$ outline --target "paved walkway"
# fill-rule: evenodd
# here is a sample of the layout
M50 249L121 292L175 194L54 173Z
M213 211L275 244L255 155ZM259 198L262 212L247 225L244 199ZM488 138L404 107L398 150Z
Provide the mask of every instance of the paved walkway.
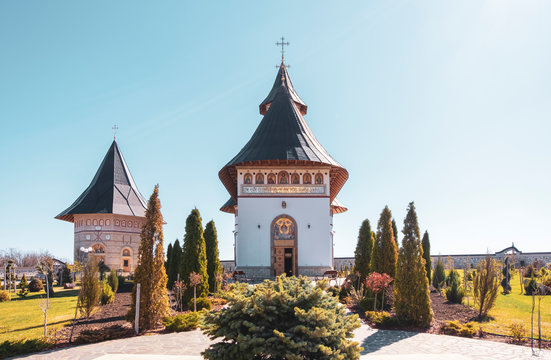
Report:
M551 360L551 351L545 351L538 357L532 357L530 348L526 347L483 340L402 331L376 330L364 325L355 331L355 340L360 342L363 349L361 359L402 360L418 359L437 360L453 360L483 359L502 360L513 359L517 360L526 359L546 359ZM22 357L23 359L88 360L192 360L201 359L200 354L212 342L197 329L191 332L144 336L73 347Z

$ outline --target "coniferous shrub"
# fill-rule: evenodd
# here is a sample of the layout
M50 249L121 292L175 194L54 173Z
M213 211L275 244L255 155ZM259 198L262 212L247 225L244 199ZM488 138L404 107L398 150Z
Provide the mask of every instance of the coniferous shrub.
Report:
M432 271L432 264L430 252L430 241L428 231L425 231L425 232L422 239L423 257L425 260L425 267L429 284L431 283L432 274L431 269Z
M9 302L11 300L11 296L9 292L6 290L0 290L0 302Z
M326 293L325 289L313 285L311 281L304 277L291 277L279 276L275 281L267 280L256 286L245 286L243 291L232 284L230 288L228 307L217 312L204 313L202 328L211 339L222 338L220 342L214 343L201 354L207 359L359 359L361 349L357 343L347 339L352 337L352 331L360 326L357 315L348 315L344 307L339 304L336 298Z
M116 293L119 287L119 281L118 277L114 271L111 271L110 274L107 279L108 283L110 286L114 294Z
M114 302L114 300L115 296L113 291L107 280L108 279L104 279L101 284L102 288L101 298L101 304L104 305L109 304Z
M81 280L81 288L79 294L79 304L80 310L88 319L97 307L101 297L102 289L99 280L99 273L98 262L94 257L90 256L86 264L83 269Z
M432 313L428 280L426 272L417 217L413 201L409 205L407 214L404 223L402 246L399 251L398 260L396 267L394 302L397 317L402 321L411 323L421 327L429 327L432 320Z
M444 264L440 257L439 257L434 271L432 281L434 288L440 290L444 284L446 277Z
M380 216L377 228L374 245L371 265L370 266L370 271L381 273L385 273L394 278L395 277L397 258L397 246L394 233L392 227L392 214L387 205L385 207Z
M162 321L165 326L167 331L174 332L180 332L194 330L199 326L200 314L199 312L188 312L188 313L177 315L173 317L167 317Z
M535 278L532 278L528 281L527 281L524 287L525 291L525 295L532 295L536 292L538 288L538 284Z
M61 280L59 285L63 285L67 283L72 283L72 280L71 271L67 265L64 265L64 266L61 273Z
M208 296L208 291L209 287L207 269L206 246L203 234L202 220L199 211L195 207L186 220L185 233L183 245L180 278L183 281L187 282L190 278L190 274L194 272L202 276L200 284L196 287L190 286L184 291L183 302L185 305L194 295L194 287L196 292L196 297L204 297Z
M355 254L354 271L360 274L361 280L359 281L363 282L368 275L370 271L371 262L373 253L373 248L375 241L373 233L371 229L370 223L368 219L365 219L362 223L359 231L356 249L355 250Z
M218 241L217 236L217 232L214 221L212 220L207 223L204 233L204 237L206 250L207 270L209 289L210 292L214 293L218 290L217 281L221 274L221 266L219 258Z
M196 311L199 311L203 309L210 310L212 309L212 305L211 301L208 298L202 297L196 299ZM194 300L192 297L188 303L188 309L193 310L194 308Z
M456 303L461 304L465 294L463 287L461 287L460 282L459 275L456 270L452 269L450 272L451 282L447 289L446 287L445 293L447 300L452 303Z
M168 288L173 290L174 282L178 280L178 275L180 271L182 258L182 249L180 243L178 239L176 239L172 248L171 255L171 259L168 263L168 270L167 274L168 280ZM181 282L184 279L180 278L180 279Z
M18 285L19 289L23 290L28 289L29 284L27 279L24 273L21 279L19 284Z
M29 291L32 292L38 292L44 289L44 287L42 281L38 278L34 277L29 284Z
M479 312L479 318L486 317L489 311L494 305L497 298L500 283L499 278L500 271L497 262L488 255L485 259L480 261L477 267L477 271L473 281L473 294L474 300Z

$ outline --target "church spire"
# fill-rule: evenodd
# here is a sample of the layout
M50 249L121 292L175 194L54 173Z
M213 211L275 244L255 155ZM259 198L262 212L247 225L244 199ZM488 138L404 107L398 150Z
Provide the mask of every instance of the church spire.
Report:
M285 38L281 37L281 42L276 42L276 46L281 46L281 63L272 88L269 94L259 106L260 114L265 115L272 102L273 102L280 88L284 87L287 88L289 96L303 116L307 113L307 106L304 102L298 95L293 86L287 70L289 66L285 64L285 50L284 46L289 46L290 42L284 42Z

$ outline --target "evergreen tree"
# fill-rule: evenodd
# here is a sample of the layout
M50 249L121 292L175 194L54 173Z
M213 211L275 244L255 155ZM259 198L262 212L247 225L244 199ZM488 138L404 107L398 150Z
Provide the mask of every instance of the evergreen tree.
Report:
M385 273L394 278L395 277L397 256L397 247L391 222L392 216L391 212L386 205L382 212L378 223L372 262L370 270L380 273L380 274Z
M214 221L212 220L207 223L204 234L205 243L206 247L207 269L209 288L209 292L216 292L217 290L216 282L221 272L220 270L221 266L219 258L218 241L217 236L217 232Z
M101 289L99 281L99 269L97 260L92 256L88 256L88 259L83 269L81 280L81 288L79 292L79 311L88 318L97 307L99 305L101 294Z
M140 303L139 326L143 329L151 329L156 327L169 312L168 296L166 287L167 279L164 263L163 231L162 233L163 218L160 210L161 206L158 196L158 186L157 184L149 200L145 216L145 223L142 229L138 257L139 261L135 271L134 287L133 291L131 308L128 315L133 320L136 306L136 285L141 283L140 298Z
M429 235L427 231L425 231L422 240L423 257L425 260L425 267L429 284L431 283L431 275L432 265L430 253L430 244Z
M372 232L369 220L365 219L362 223L359 231L357 244L355 252L355 256L354 271L359 273L361 278L362 284L370 271L370 267L371 259L373 254L374 240L373 232Z
M187 282L190 278L190 274L194 272L202 276L201 284L197 286L197 297L207 297L208 293L208 277L207 270L206 247L203 233L202 220L199 211L195 207L186 220L185 233L183 245L182 256L180 271L180 279ZM193 296L193 287L190 286L184 293L183 302L187 304Z
M172 257L172 248L173 248L171 243L170 242L167 248L167 254L165 264L165 270L168 276L169 272L170 264ZM170 282L168 282L168 286L170 289Z
M438 258L432 279L433 287L439 290L441 289L444 283L446 278L445 271L445 267L443 262L441 258L439 256Z
M399 251L398 260L396 269L395 288L395 307L397 317L414 324L418 326L429 327L432 319L432 312L429 294L429 285L426 272L417 217L413 201L409 205L407 214L404 223L402 246Z
M179 240L176 239L172 248L171 257L169 265L168 274L168 288L173 289L174 282L178 280L178 274L181 267L182 251Z
M395 239L395 241L397 249L399 248L399 235L396 223L394 219L392 219L392 226L393 232Z

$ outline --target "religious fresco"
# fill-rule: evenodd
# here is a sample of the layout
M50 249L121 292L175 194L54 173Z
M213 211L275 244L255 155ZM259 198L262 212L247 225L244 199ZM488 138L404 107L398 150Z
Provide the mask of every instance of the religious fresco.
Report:
M271 184L275 184L276 182L276 178L275 174L271 173L269 174L268 175L268 182L266 183Z
M312 182L312 178L310 174L306 173L305 173L303 177L303 184L311 184Z
M252 175L248 173L244 175L244 183L247 184L252 184Z
M315 183L318 184L323 184L323 175L321 173L317 173L319 174L316 174L315 179Z
M288 184L288 176L287 172L280 172L279 175L279 184Z
M101 244L94 244L92 247L92 252L96 254L101 254L105 253L105 247Z
M264 178L263 174L259 173L256 176L255 183L258 184L264 184Z
M292 174L291 181L292 184L300 184L300 179L299 175L295 173L296 174Z
M274 222L273 229L273 240L296 240L296 226L293 220L289 218L285 217L281 217Z

